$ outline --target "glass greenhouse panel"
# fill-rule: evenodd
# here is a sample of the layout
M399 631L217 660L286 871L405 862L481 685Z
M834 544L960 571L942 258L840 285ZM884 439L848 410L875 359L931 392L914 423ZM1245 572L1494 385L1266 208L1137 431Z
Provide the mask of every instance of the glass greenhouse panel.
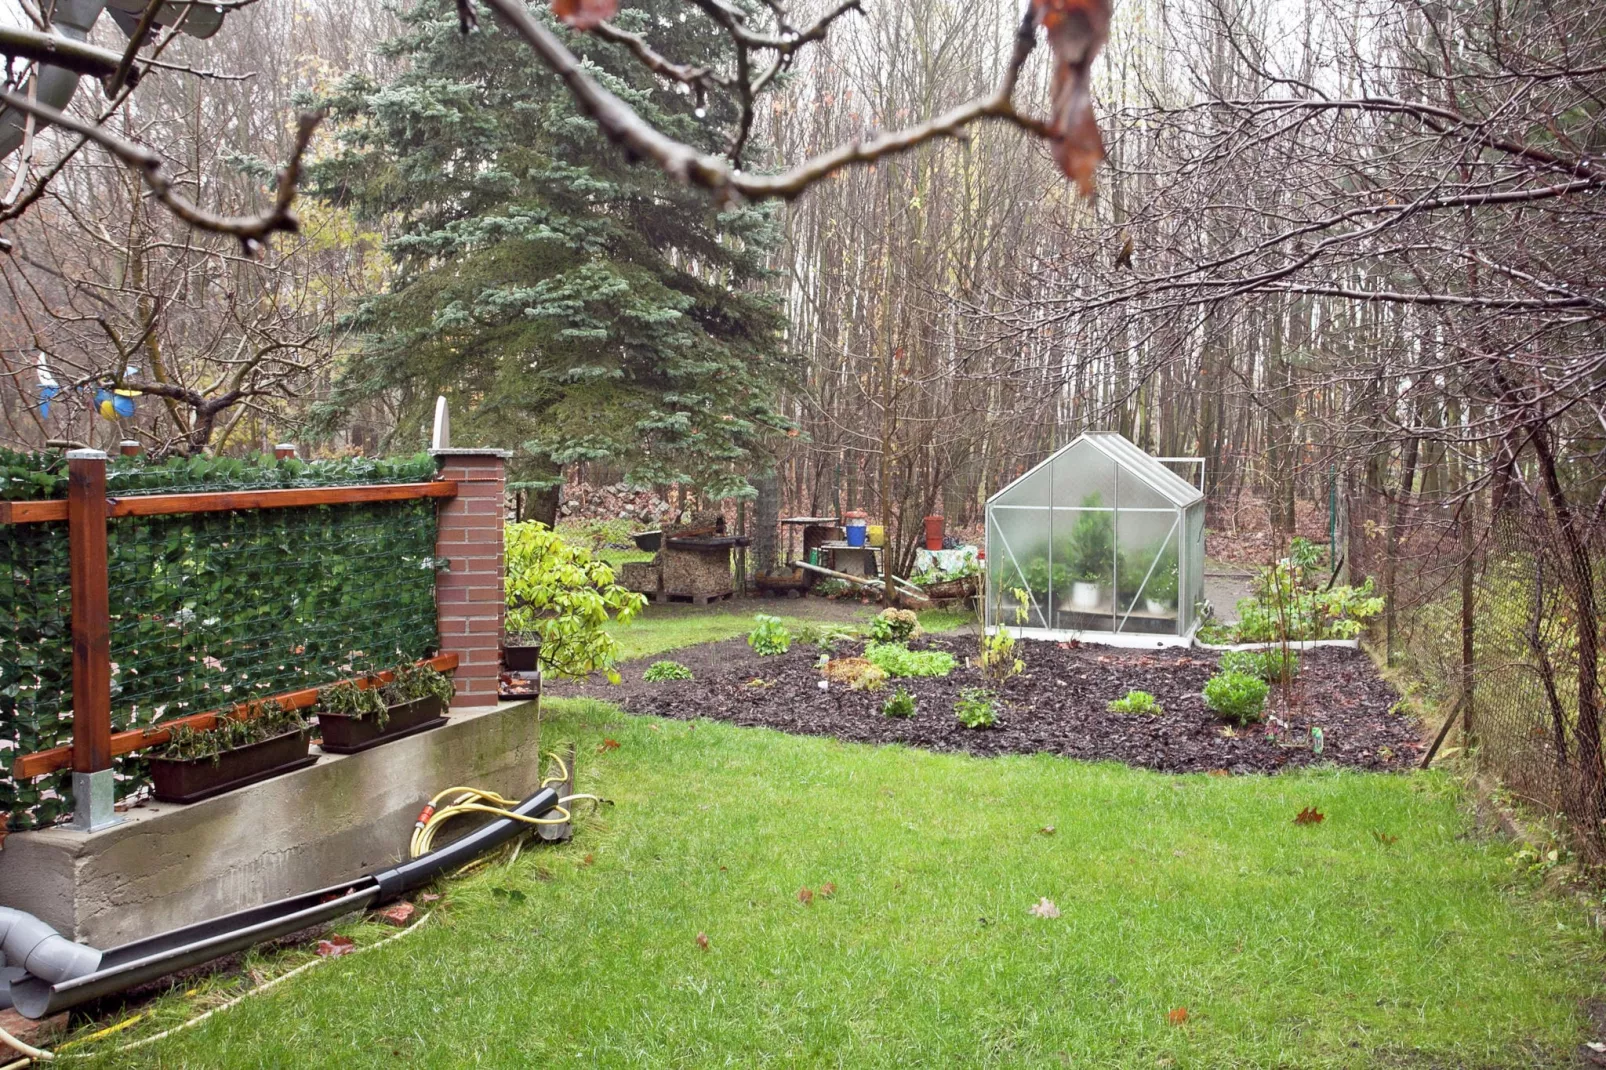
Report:
M987 503L988 575L987 624L1020 627L1024 635L1050 638L1083 634L1096 643L1101 632L1111 641L1186 642L1194 624L1203 581L1203 496L1197 488L1116 433L1088 433L1071 442L1027 474L994 495ZM1017 625L1012 589L1029 591L1028 620Z

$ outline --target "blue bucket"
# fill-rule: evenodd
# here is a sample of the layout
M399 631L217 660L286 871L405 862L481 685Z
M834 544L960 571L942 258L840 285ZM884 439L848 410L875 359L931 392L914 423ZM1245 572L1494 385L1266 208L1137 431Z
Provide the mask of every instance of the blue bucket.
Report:
M866 545L867 537L867 522L862 520L852 520L846 526L846 539L850 547L861 548Z

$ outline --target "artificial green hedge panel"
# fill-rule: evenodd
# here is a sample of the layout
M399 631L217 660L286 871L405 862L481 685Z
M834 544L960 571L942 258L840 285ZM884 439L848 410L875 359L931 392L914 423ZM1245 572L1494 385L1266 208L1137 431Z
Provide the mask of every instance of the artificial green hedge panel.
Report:
M114 731L329 681L424 656L438 647L434 601L436 518L433 500L114 519L108 524ZM21 754L71 742L70 594L66 524L0 524L0 746ZM156 465L122 459L108 473L108 491L115 495L292 486L322 486L425 481L435 473L428 455L403 461L275 462L271 458L183 460ZM47 824L72 808L67 773L28 782L0 775L0 806L14 829ZM65 491L65 465L59 456L0 452L0 498L59 498ZM147 783L142 759L118 759L119 796Z

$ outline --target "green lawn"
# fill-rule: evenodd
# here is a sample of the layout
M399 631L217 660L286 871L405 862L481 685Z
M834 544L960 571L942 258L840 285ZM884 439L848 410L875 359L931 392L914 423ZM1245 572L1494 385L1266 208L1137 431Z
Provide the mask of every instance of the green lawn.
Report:
M622 660L646 657L685 646L723 640L745 635L754 628L753 617L760 612L778 616L793 633L810 625L864 629L878 607L847 603L830 603L814 599L767 602L746 600L733 609L733 603L717 603L707 608L682 605L649 605L642 615L628 625L611 627L610 632L619 642ZM974 614L948 610L932 610L920 614L923 627L930 632L950 631L975 622Z
M1531 892L1507 865L1510 846L1473 837L1451 781L1439 775L1168 776L1048 757L981 759L627 716L600 702L548 700L546 740L580 742L582 785L617 802L563 848L539 849L447 885L427 928L371 953L331 960L182 1034L100 1062L100 1066L434 1067L864 1067L1501 1067L1564 1064L1583 1033L1580 1000L1600 991L1601 953L1574 904ZM216 1002L222 984L169 995L146 1021L85 1051L149 1034ZM368 923L350 928L361 944L390 932ZM1309 805L1327 819L1303 828L1291 819ZM1028 912L1042 896L1058 905L1057 919ZM277 958L278 970L308 955Z

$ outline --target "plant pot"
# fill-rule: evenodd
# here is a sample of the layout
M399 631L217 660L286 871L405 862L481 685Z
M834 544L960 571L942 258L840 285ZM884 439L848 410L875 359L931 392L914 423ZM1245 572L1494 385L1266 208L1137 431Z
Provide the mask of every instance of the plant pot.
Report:
M1145 609L1151 614L1158 615L1163 615L1173 612L1173 607L1164 602L1151 598L1144 598Z
M943 547L945 532L945 520L943 516L935 515L924 517L924 524L925 546L929 551L940 551Z
M440 698L431 696L388 707L388 716L381 728L378 718L360 718L324 712L317 714L322 739L321 747L326 753L349 754L398 738L429 730L445 723L444 704Z
M502 653L503 657L503 666L507 671L522 672L533 672L539 668L539 657L541 645L538 641L532 644L504 645Z
M165 802L187 803L201 800L314 763L318 758L309 754L310 736L305 730L284 734L221 753L215 758L201 758L180 760L152 758L149 762L156 800Z
M1097 609L1101 601L1101 589L1098 583L1078 581L1073 583L1072 590L1071 604L1074 609L1083 610Z

